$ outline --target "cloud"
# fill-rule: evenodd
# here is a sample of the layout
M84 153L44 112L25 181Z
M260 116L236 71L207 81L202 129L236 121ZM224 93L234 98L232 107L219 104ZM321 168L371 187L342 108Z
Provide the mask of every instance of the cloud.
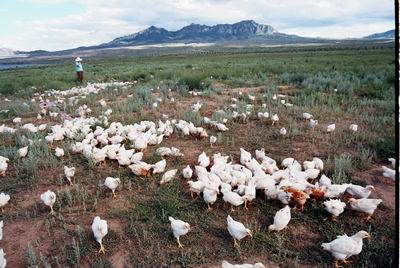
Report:
M394 28L394 5L392 0L329 0L268 0L173 0L169 1L157 0L146 1L130 0L116 0L112 1L100 0L55 0L24 0L33 3L78 3L84 5L85 11L80 14L73 14L55 19L48 20L14 21L10 22L15 28L15 34L1 38L4 45L14 48L27 50L38 49L58 50L82 46L94 45L109 41L120 36L133 33L153 25L171 30L175 30L192 22L211 25L219 23L232 23L247 19L253 19L258 22L273 25L278 31L309 36L332 37L336 38L345 37L357 37Z

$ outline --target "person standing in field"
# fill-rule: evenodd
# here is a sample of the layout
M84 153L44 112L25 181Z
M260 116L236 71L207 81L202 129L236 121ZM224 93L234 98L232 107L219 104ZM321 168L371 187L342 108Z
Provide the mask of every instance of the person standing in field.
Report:
M82 59L79 57L78 56L75 60L75 68L77 76L78 81L81 83L83 82L83 68L81 63Z

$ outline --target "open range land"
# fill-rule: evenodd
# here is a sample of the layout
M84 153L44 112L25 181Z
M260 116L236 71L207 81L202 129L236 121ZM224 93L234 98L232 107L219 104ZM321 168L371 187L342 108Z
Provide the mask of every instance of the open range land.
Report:
M384 174L390 177L393 168L388 158L395 158L395 53L393 45L371 46L290 48L204 53L97 59L84 59L85 84L76 84L72 63L0 71L0 151L2 172L0 191L10 196L8 203L3 201L8 197L0 195L2 203L3 238L0 243L6 254L7 267L220 267L223 260L233 263L250 263L261 262L267 267L332 267L335 260L330 252L320 246L344 234L351 236L362 230L368 232L372 239L364 240L362 252L349 258L348 267L391 267L395 262L395 184L393 179L384 176L382 166L389 168ZM106 254L98 253L100 246L93 235L91 224L96 216L107 221L108 233L102 239ZM236 245L227 227L228 214L249 229L248 235ZM364 197L382 200L371 217L353 209L355 200ZM184 248L179 248L172 232L169 217L190 223L190 231L179 240ZM290 208L290 220L286 228L278 232L268 227L274 223L274 215L287 204ZM343 212L335 218L328 212L326 202L331 199L338 199L336 206L345 205ZM48 194L42 197L51 208L42 201L40 196L49 190L56 194L55 200ZM114 197L109 188L116 188Z

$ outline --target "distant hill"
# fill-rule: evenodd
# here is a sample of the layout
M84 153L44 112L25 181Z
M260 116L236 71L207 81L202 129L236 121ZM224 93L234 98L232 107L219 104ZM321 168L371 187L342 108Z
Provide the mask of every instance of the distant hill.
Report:
M193 43L216 42L245 41L259 40L277 40L281 43L293 41L308 40L311 38L306 38L295 35L290 35L279 32L270 25L259 24L252 20L245 20L240 22L232 24L218 24L214 26L210 26L197 24L191 24L176 31L169 31L163 28L159 28L152 26L142 31L114 39L110 42L97 46L102 48L109 47L116 47L132 45L143 45L165 43Z
M385 32L372 34L364 37L366 39L394 39L395 37L395 30L390 30Z

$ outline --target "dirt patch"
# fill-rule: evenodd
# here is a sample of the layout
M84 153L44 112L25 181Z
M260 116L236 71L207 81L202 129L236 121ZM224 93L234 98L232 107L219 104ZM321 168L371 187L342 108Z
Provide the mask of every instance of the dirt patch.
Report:
M256 87L246 87L232 88L228 88L224 89L224 93L231 93L229 94L237 93L241 92L246 94L251 93L257 93L261 92L264 88L263 86L260 86Z
M310 227L304 224L295 224L291 223L289 228L291 233L295 238L296 240L295 249L298 250L303 250L310 246L320 243L321 239L319 234L314 232L310 228Z
M47 252L51 244L50 241L43 240L40 244L39 242L46 237L46 233L42 232L41 231L43 224L43 220L39 220L33 221L30 219L28 220L16 220L11 222L5 221L3 231L4 236L2 242L1 240L2 247L6 253L7 267L24 267L24 254L29 244L34 245L39 245L42 252Z
M282 85L278 86L277 85L277 89L278 93L283 94L292 95L297 92L299 91L296 87L292 86Z
M110 257L108 258L113 268L124 268L129 257L129 255L127 251L122 248L121 248L117 250L116 250L114 254Z

